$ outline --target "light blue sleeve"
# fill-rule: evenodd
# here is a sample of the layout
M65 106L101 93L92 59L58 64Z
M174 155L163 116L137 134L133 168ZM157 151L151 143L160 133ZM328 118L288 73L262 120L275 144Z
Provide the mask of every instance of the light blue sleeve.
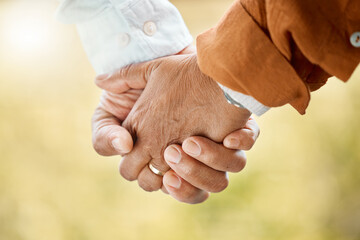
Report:
M80 36L85 50L90 61L98 74L108 73L125 66L129 64L146 61L165 56L176 54L191 44L193 40L178 10L167 0L65 0L61 4L57 11L57 19L64 23L76 24Z

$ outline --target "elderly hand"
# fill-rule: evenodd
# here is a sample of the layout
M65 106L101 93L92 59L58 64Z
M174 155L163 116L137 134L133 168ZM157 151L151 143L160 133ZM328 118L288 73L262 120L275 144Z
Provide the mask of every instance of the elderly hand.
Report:
M124 92L140 82L147 82L147 86L141 96L132 109L123 125L129 129L137 140L134 149L124 157L120 167L121 174L128 180L138 179L140 186L146 190L151 191L159 189L162 185L162 178L152 173L148 167L149 162L163 173L169 169L163 158L163 152L170 143L181 143L188 137L192 135L201 135L220 143L228 133L244 126L251 114L246 110L235 107L227 103L222 92L215 82L201 73L197 66L195 55L177 56L165 58L142 64L134 65L124 68L118 73L118 77L123 77L118 85ZM172 162L176 162L180 159L173 159ZM213 191L221 190L221 186ZM105 81L114 82L109 79Z
M164 175L162 190L170 195L179 201L193 204L205 201L208 197L210 192L214 192L217 185L225 189L228 183L226 171L233 172L239 172L245 166L246 160L245 153L241 150L250 150L254 144L259 135L260 131L258 126L254 119L250 118L244 128L235 131L227 136L223 142L223 145L199 136L191 137L185 140L182 149L182 159L181 164L177 164ZM101 103L94 114L93 121L93 132L94 146L98 153L105 156L116 155L121 155L125 153L123 146L128 146L128 152L131 151L133 143L130 134L120 124L121 120L125 119L133 104L136 100L137 94L128 94L128 92L117 94L104 92ZM116 81L116 74L110 78L101 82L96 81L98 85L105 88L114 80ZM193 141L200 147L200 154L194 154L189 143ZM104 104L108 108L121 119L119 119L112 114L103 109ZM115 145L119 144L120 148L116 147L112 144L114 138L118 140ZM193 185L199 186L201 182L204 188L198 188ZM193 175L186 170L191 168ZM115 83L113 83L114 89L117 89ZM173 146L180 148L180 145ZM107 97L112 96L111 100Z
M244 152L239 149L249 150L253 145L259 135L260 131L258 126L254 119L250 118L243 129L238 130L230 134L225 138L224 143L225 147L206 138L197 136L186 139L182 145L171 145L164 152L170 151L168 149L174 147L181 153L181 161L177 164L172 164L165 154L165 159L172 169L167 172L163 178L163 185L168 193L173 197L179 201L192 204L204 202L208 197L210 192L218 192L224 190L228 185L228 177L226 172L238 172L242 170L246 163L246 157ZM200 148L195 152L192 143L192 141Z
M104 74L97 77L94 83L104 90L98 108L96 109L92 119L93 139L92 139L94 148L99 154L104 156L121 155L128 153L133 149L133 139L127 130L121 126L122 121L124 121L145 87L146 83L143 78L136 79L128 83L118 82L119 72L115 72L114 74ZM190 45L175 55L182 55L195 53L196 51L195 46Z

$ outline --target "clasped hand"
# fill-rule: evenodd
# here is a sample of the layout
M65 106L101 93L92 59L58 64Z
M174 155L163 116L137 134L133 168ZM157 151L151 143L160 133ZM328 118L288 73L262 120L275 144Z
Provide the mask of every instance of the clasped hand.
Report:
M217 83L202 73L198 67L195 54L167 57L140 64L131 65L120 70L111 76L99 76L96 81L97 85L105 90L99 106L93 118L94 142L95 149L102 155L109 155L120 154L124 155L120 165L120 173L127 180L138 180L139 185L147 191L154 191L160 188L180 201L192 203L202 202L207 198L209 192L219 192L226 188L228 182L226 171L239 172L245 165L246 159L243 152L223 147L221 142L235 149L247 149L251 148L259 133L258 127L253 120L249 120L250 112L245 109L238 108L227 103ZM149 163L165 174L163 178L155 174L149 169ZM135 145L132 145L134 139Z

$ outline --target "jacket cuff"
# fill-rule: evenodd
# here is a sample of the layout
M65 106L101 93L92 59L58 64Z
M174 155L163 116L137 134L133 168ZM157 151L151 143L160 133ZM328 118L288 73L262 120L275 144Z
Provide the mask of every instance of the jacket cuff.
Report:
M201 71L215 80L219 83L235 91L250 95L265 106L276 107L289 103L302 114L304 114L310 99L310 95L309 90L288 61L279 51L269 38L243 7L239 1L236 1L218 24L213 28L198 36L197 41L198 61Z

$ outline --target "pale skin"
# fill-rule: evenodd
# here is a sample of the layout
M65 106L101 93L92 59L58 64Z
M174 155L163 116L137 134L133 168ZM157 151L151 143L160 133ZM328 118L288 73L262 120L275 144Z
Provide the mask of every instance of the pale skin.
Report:
M218 192L224 190L228 184L227 171L238 172L242 170L246 162L245 153L239 149L247 150L251 148L259 134L259 129L255 121L249 118L250 114L246 110L242 110L228 104L215 82L198 72L191 55L179 57L162 59L126 68L110 76L97 77L96 84L105 90L100 105L94 114L93 123L93 136L94 147L100 155L125 155L120 167L120 173L128 180L138 180L140 186L147 191L154 191L160 188L181 202L196 203L205 201L211 192ZM184 94L180 94L172 102L177 103L184 101L182 111L174 107L166 108L164 104L169 102L168 96L174 97L178 88L188 93L187 97L183 99ZM163 178L154 174L147 168L150 161L160 170L166 172ZM190 72L198 77L189 77L181 76L175 82L174 77L181 75L176 69L182 64L183 72ZM202 89L206 85L207 93L196 91L190 94L191 89ZM210 112L218 113L209 118L198 117ZM132 138L126 128L130 130L137 139L134 148ZM186 83L185 87L179 85L175 88L170 88L178 83ZM171 118L160 124L169 114ZM191 96L195 96L196 101L191 100ZM123 128L120 123L125 120ZM184 115L192 116L187 119ZM226 136L230 131L234 132ZM144 92L141 90L146 86ZM202 135L193 137L191 135Z

